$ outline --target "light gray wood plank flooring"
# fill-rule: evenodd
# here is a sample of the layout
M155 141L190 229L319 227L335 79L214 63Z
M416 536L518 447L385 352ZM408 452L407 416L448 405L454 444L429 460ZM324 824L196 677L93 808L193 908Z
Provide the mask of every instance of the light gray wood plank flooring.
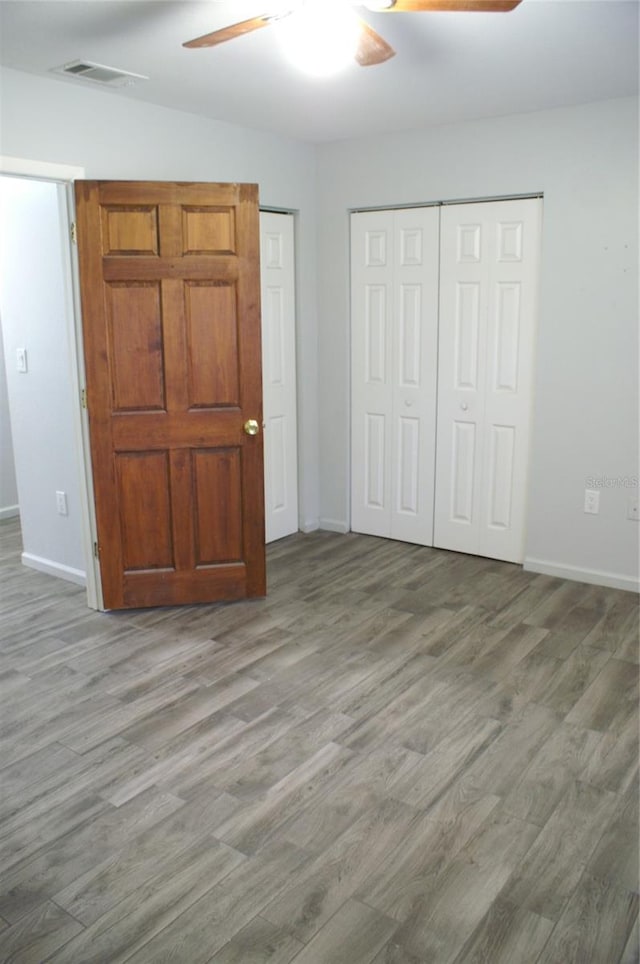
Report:
M100 614L86 609L84 590L20 566L20 525L14 520L0 524L0 613L2 624L0 683L0 962L223 964L638 964L638 596L524 572L517 566L353 534L316 533L291 537L268 547L269 598L235 604Z

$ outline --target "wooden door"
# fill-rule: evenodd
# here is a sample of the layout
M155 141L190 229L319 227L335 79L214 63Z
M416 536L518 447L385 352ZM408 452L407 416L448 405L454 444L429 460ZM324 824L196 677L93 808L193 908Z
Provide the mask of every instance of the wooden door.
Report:
M265 595L265 574L258 199L256 185L78 181L76 187L78 242L90 437L104 609L197 603ZM255 420L259 434L249 436L244 429L248 420Z
M530 428L541 203L536 199L449 205L442 210L438 394L437 461L434 536L434 546L521 563L524 555L526 491Z
M266 543L271 542L298 531L298 492L295 317L294 215L262 211L260 216L261 232L261 263L263 374Z
M434 207L354 213L351 218L352 306L352 468L351 526L354 531L432 546L436 405L439 211Z

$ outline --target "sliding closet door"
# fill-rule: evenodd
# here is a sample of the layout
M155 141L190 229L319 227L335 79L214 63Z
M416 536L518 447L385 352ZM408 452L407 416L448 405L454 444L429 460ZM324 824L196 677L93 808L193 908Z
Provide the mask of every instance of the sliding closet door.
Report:
M260 212L262 331L265 486L265 538L268 543L298 531L297 420L295 328L294 218L292 214Z
M352 530L425 545L433 544L433 516L437 350L438 272L438 208L413 209L359 213L351 216L352 303Z
M532 199L447 206L442 209L438 385L437 467L434 534L435 546L521 563L524 553L526 481L529 446L536 300L540 237L541 200Z

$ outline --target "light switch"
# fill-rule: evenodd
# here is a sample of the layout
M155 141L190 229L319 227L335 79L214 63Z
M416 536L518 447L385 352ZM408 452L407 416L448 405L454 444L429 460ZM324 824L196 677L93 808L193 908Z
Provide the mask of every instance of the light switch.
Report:
M598 490L585 489L584 497L584 512L590 514L599 514L600 491Z
M18 373L27 373L28 369L27 358L27 352L26 348L16 348L16 365Z

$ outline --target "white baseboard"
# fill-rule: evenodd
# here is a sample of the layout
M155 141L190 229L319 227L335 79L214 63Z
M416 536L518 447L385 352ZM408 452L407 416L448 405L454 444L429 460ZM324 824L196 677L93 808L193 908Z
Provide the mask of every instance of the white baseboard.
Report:
M337 520L324 518L321 518L319 522L319 528L323 530L331 531L345 534L350 531L348 524L341 520Z
M84 587L86 586L86 572L28 553L23 552L21 556L22 565L36 570L68 581Z
M525 558L523 565L524 570L553 576L565 579L576 581L634 592L640 592L640 580L614 573L568 566L560 566L546 561L533 558Z
M19 506L17 505L10 506L0 507L0 520L7 519L19 516Z
M306 534L319 530L319 524L317 519L315 520L306 520L302 523L300 527L300 531Z

